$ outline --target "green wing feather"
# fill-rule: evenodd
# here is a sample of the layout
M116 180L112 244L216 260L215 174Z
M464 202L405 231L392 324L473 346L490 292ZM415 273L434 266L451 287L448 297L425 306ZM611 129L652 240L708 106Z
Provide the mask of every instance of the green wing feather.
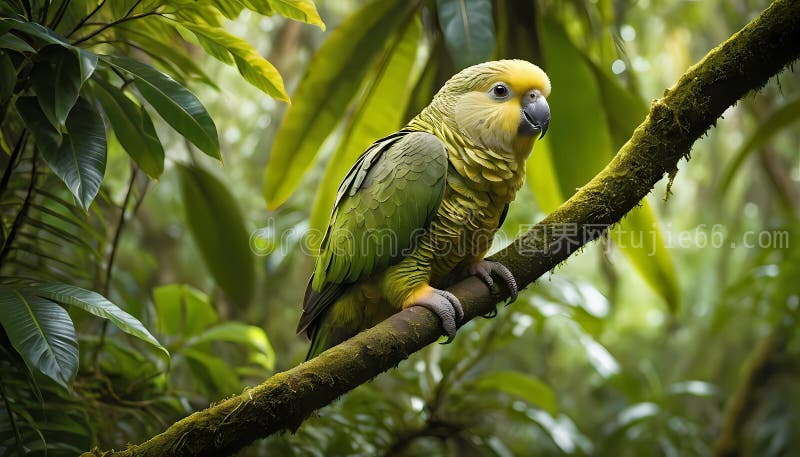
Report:
M339 189L327 232L323 240L313 276L309 284L297 333L303 331L345 291L347 286L395 264L411 251L416 239L429 224L436 212L444 194L448 163L445 144L431 133L400 131L373 144L358 160L348 173Z

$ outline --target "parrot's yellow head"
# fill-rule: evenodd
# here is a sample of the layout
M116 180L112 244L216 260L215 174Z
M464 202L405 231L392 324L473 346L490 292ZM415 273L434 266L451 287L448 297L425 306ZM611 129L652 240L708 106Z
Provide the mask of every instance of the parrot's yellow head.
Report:
M500 152L506 152L524 160L529 155L535 141L546 133L550 119L550 110L546 100L551 90L549 78L538 66L523 60L500 60L475 65L462 70L448 81L437 96L444 95L447 99L446 104L458 131L475 144Z

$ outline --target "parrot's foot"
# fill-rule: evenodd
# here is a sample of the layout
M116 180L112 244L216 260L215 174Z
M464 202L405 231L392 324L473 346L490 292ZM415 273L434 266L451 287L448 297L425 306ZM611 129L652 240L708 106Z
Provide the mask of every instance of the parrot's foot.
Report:
M440 318L444 330L448 337L447 343L451 342L455 335L458 323L462 320L464 314L462 306L456 296L449 292L444 290L429 288L429 291L415 299L411 306L421 306L426 308L435 314Z
M515 301L518 295L518 287L515 278L509 269L500 262L483 259L469 268L469 274L476 276L485 282L490 288L494 283L492 273L496 274L503 279L510 293L509 304Z

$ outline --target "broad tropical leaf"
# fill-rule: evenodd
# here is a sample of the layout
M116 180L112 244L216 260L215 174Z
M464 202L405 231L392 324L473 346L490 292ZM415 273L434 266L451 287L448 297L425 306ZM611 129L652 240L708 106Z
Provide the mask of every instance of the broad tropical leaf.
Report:
M188 343L189 345L218 341L222 341L243 344L248 346L257 351L260 356L254 360L264 368L270 370L274 368L275 354L273 349L266 334L262 328L237 322L225 322L210 328L193 338Z
M205 262L216 282L234 304L245 307L251 300L255 282L254 260L249 243L249 236L240 209L235 200L223 183L206 171L195 167L178 166L178 170L187 223L198 248Z
M20 38L10 33L6 33L0 37L0 48L9 49L21 52L28 52L32 53L36 51L26 42Z
M227 395L235 393L241 390L241 382L235 370L222 359L218 356L194 349L190 348L186 348L181 352L187 358L194 373L196 378L206 385L210 392L220 392Z
M77 56L60 45L51 45L43 47L36 56L37 62L31 73L31 82L42 110L54 127L58 129L62 129L69 113L77 100L82 82L81 77L80 65Z
M31 133L35 143L41 152L49 151L57 151L62 142L62 134L48 120L35 97L30 96L28 97L19 97L16 102L16 107L26 127Z
M216 159L221 159L217 130L213 120L196 96L169 76L148 65L127 57L113 56L101 56L102 61L133 76L136 86L144 97L155 109L166 122L195 145L203 152Z
M445 38L445 42L456 65L458 71L469 66L490 60L495 47L495 30L492 12L492 0L437 0L437 7L439 23Z
M66 130L58 150L52 149L41 149L42 154L55 174L64 182L75 197L82 208L88 209L98 192L105 173L107 148L104 123L102 119L93 106L83 98L79 98L66 121Z
M92 91L101 104L106 115L120 143L133 160L152 178L157 179L163 171L165 154L162 144L158 137L151 119L144 107L127 96L123 90L112 86L104 80L96 79L98 89Z
M493 371L480 376L480 377L471 383L475 388L485 390L498 390L522 399L533 405L541 408L553 414L557 409L557 399L555 394L549 386L537 378L521 373L513 371Z
M218 321L218 316L206 294L187 285L177 284L172 284L156 288L153 292L153 298L156 308L159 332L172 337L179 336L186 338L197 335L204 331L210 326Z
M0 50L0 104L6 104L6 100L12 95L17 78L16 69L7 51L3 50Z
M8 287L1 287L0 292L0 322L12 345L30 367L37 369L64 387L68 389L77 372L78 366L78 345L73 323L65 309L55 302Z

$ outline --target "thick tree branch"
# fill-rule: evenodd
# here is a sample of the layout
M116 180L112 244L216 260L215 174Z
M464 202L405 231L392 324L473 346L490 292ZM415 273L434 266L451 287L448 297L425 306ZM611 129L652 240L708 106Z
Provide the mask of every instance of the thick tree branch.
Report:
M773 76L800 56L800 0L776 0L758 17L688 70L673 88L666 91L663 98L653 102L649 115L606 168L558 209L496 256L510 268L521 286L526 286L567 258L575 250L601 233L598 229L617 222L643 199L666 173L674 176L680 159L688 156L692 144L712 126L725 110L750 91L761 87ZM119 452L94 451L84 455L145 456L215 456L233 452L255 440L280 431L296 429L311 413L379 374L395 366L414 352L437 340L442 332L438 319L422 307L413 307L397 314L376 326L292 369L275 375L258 386L175 423L169 429L146 442ZM480 280L469 278L448 289L461 299L467 320L493 311L497 303L507 297L507 291L489 290ZM547 239L563 223L577 228L577 236L561 237L569 231L559 230L559 238Z

